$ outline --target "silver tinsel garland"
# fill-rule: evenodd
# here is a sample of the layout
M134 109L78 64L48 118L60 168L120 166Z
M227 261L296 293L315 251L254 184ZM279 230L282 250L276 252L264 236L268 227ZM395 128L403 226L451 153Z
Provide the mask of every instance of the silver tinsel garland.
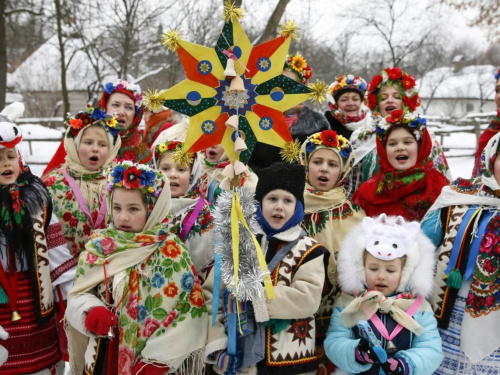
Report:
M221 277L229 291L233 293L237 292L238 300L245 301L253 300L256 296L260 297L263 289L262 285L264 273L260 269L255 246L253 241L251 235L239 220L239 257L238 280L237 290L236 291L234 280L234 269L231 224L231 212L233 191L224 191L218 198L214 214L216 243L215 248L215 252L219 253L222 258ZM258 223L255 218L255 207L254 193L247 188L235 189L239 197L243 215L250 229L254 235L262 232Z

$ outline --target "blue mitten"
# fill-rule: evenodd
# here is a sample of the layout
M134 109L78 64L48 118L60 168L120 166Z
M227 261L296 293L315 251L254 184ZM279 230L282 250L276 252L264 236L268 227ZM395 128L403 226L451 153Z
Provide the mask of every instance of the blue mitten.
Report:
M241 368L242 362L242 353L239 349L235 356L227 354L227 351L218 351L216 358L216 362L225 375L234 375Z
M387 359L387 362L381 365L386 375L408 375L409 373L409 367L406 361L402 358L392 358L392 357Z
M387 358L386 352L383 348L374 346L367 340L365 338L361 338L355 351L355 359L357 363L364 364L368 363L373 364L379 364L384 363Z

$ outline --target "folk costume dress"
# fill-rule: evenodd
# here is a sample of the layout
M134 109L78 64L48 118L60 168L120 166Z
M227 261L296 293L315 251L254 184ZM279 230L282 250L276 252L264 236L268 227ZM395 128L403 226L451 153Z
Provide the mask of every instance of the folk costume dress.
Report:
M105 228L107 224L106 181L103 171L111 165L121 147L121 141L119 137L113 137L105 126L103 128L108 135L109 151L107 158L102 167L97 171L87 170L82 164L79 158L75 142L80 142L81 138L76 135L82 133L89 127L80 128L77 134L72 133L76 131L70 126L67 131L64 141L66 153L66 161L61 168L50 173L44 181L52 198L54 211L60 222L70 251L77 260L83 250L90 237L92 230ZM106 125L95 122L96 126Z
M201 374L203 367L203 355L208 324L207 313L200 284L186 248L180 239L168 231L164 222L170 211L170 190L163 176L153 171L155 182L154 192L159 195L141 233L132 233L116 230L111 222L107 229L95 231L85 250L80 256L75 285L68 297L68 308L66 314L71 357L71 370L73 374L80 374L84 371L90 374L131 374L134 363L139 362L168 367L168 373L183 374ZM119 329L114 329L115 338L111 339L97 336L85 328L85 317L89 310L97 306L105 306L119 316ZM121 166L126 169L134 168L122 161L115 169ZM115 180L110 182L119 185L120 173L115 173ZM151 181L152 175L144 175L144 181ZM108 210L111 210L112 193L108 201ZM158 186L163 186L160 194ZM135 165L138 169L146 167ZM163 180L159 185L158 178Z
M350 232L343 243L338 257L339 271L339 280L343 293L337 300L324 345L326 354L338 368L350 374L379 374L380 366L367 363L363 364L355 360L355 353L360 337L357 324L360 320L367 321L383 348L391 358L404 360L407 374L433 374L443 357L441 349L441 340L430 304L424 299L432 293L433 270L435 261L433 244L420 230L418 225L409 230L400 228L409 225L401 218L381 216L375 219L366 217L361 224ZM407 246L405 264L398 287L393 295L387 296L378 291L367 289L364 267L364 253L369 245L383 243L382 255L386 256L385 249L392 253ZM399 246L396 251L393 247L393 242ZM389 347L395 348L395 352L390 352ZM383 219L385 228L381 227Z
M411 113L407 114L400 110L395 110L385 119L377 123L377 152L379 156L380 169L371 179L361 185L353 196L353 202L363 208L367 216L375 216L383 213L402 216L407 220L420 221L439 195L442 188L448 184L447 179L433 167L433 163L430 156L431 150L431 140L426 125L425 119L420 118ZM401 171L392 167L388 160L385 145L389 128L398 124L407 126L410 132L416 135L419 146L417 158L415 165L407 170Z
M474 179L458 179L445 188L427 215L422 224L424 231L439 247L437 251L438 256L436 280L431 301L443 341L444 359L436 374L484 374L497 373L500 366L500 345L498 323L500 303L498 289L498 248L500 220L499 208L500 204L500 186L492 173L500 137L498 132L488 143L483 151L481 159L480 175Z
M500 112L498 109L495 116L491 121L488 127L482 133L479 138L477 152L476 150L474 165L472 175L473 178L478 177L481 173L480 169L481 165L481 154L489 140L494 136L500 131Z
M15 183L0 186L0 325L8 333L8 338L3 336L0 343L8 353L6 361L0 365L0 374L64 374L64 363L60 360L66 356L64 341L64 335L59 332L57 326L58 321L62 316L57 317L64 305L64 300L73 283L76 267L76 261L69 252L56 216L52 214L52 206L50 197L42 181L31 173L30 169L20 161L20 173ZM6 117L0 114L0 147L12 148L22 140L20 130Z
M179 197L172 198L172 216L169 220L168 226L171 232L179 237L186 245L189 251L190 256L196 270L201 279L204 280L204 268L213 260L214 254L214 235L213 230L215 225L213 221L211 203L201 195L199 187L199 180L201 169L201 165L196 154L191 165L191 173L189 185L185 194ZM182 142L174 140L170 141L165 139L164 133L161 133L153 145L153 150L154 154L153 161L155 168L159 168L160 160L163 153L169 151L173 151L178 147L182 147Z
M320 358L320 368L328 366L327 359L324 355L322 344L328 329L335 299L338 295L337 282L337 254L344 237L349 233L351 229L359 224L365 215L363 210L358 206L353 204L348 200L343 184L348 177L355 157L350 144L347 139L337 134L333 131L325 131L315 134L308 138L302 145L299 156L301 164L307 167L314 152L320 149L330 149L339 156L341 170L334 188L327 192L317 191L306 179L306 186L304 194L305 209L302 225L309 235L325 247L330 253L327 275L329 280L333 287L330 292L322 300L319 311L316 315L317 343L316 342L318 355L323 354L324 361Z

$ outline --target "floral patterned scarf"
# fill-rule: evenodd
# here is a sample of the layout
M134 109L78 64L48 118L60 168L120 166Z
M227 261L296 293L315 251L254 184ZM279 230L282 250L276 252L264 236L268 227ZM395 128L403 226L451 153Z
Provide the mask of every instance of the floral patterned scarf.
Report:
M403 171L396 170L389 163L384 145L377 136L377 152L380 158L380 169L371 179L361 185L353 196L353 202L363 208L367 216L375 216L382 213L389 215L401 215L407 220L420 221L439 195L442 188L448 184L448 180L432 166L434 161L430 158L432 143L426 127L419 143L419 149L416 164L407 170Z
M113 281L112 295L114 301L112 305L120 319L118 374L131 374L133 365L140 356L145 363L159 363L167 365L171 372L178 374L198 374L202 372L204 349L208 324L208 315L197 274L191 262L187 249L177 236L170 233L164 223L170 210L170 190L166 184L141 233L131 233L116 230L112 224L107 229L95 231L85 250L80 256L75 284L68 297L69 301L77 295L83 293L90 293L94 290L102 290L106 278ZM71 359L72 369L78 374L82 373L84 364L91 365L95 358L87 352L84 359L83 353L73 355ZM71 327L69 333L70 347L81 347L81 342L89 339ZM100 297L105 303L109 303L104 292Z

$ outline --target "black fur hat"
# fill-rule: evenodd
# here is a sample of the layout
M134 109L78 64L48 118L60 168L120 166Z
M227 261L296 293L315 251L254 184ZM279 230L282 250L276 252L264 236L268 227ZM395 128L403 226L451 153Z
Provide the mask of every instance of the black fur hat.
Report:
M261 203L264 196L272 190L281 189L291 193L292 194L304 205L304 193L306 176L305 167L301 165L282 162L272 163L269 167L260 170L258 175L259 179L256 188L255 196L257 201Z

